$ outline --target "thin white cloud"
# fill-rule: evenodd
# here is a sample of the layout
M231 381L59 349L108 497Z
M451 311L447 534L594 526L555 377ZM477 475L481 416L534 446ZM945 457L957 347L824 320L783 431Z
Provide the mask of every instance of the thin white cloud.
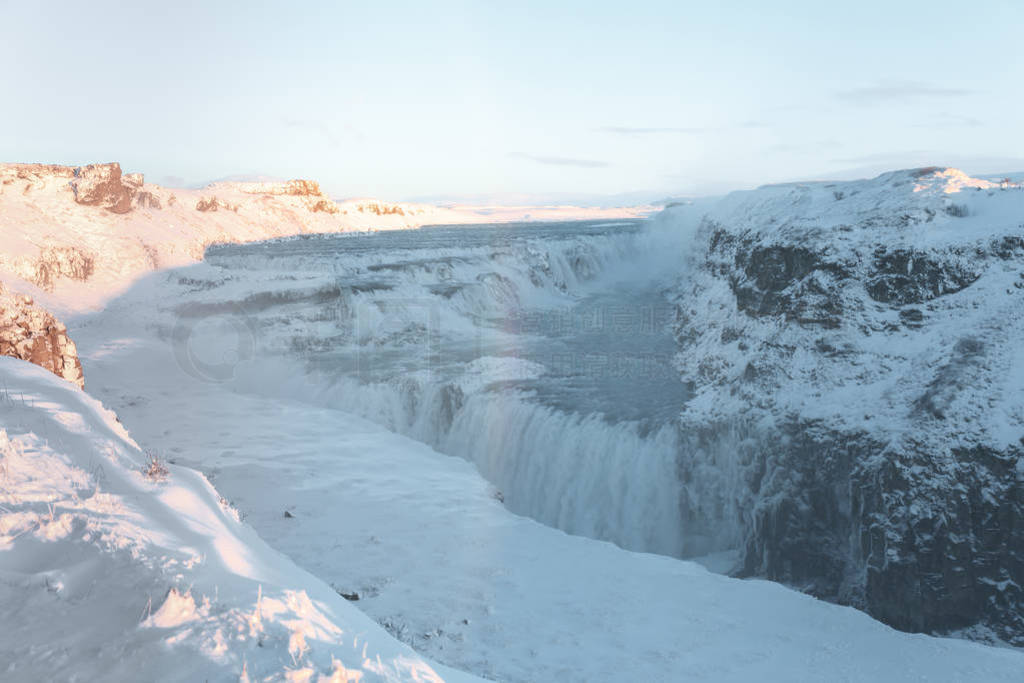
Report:
M927 83L911 81L889 81L870 86L854 88L838 91L835 96L844 101L861 105L870 105L927 99L955 98L970 95L974 91L958 88L946 87Z
M599 131L609 133L623 135L675 134L696 134L704 132L707 129L696 127L638 127L616 126L605 126L598 129Z
M833 138L805 143L780 143L767 146L765 150L771 153L796 153L817 154L824 150L841 148L843 144Z
M933 116L928 120L913 124L914 127L924 128L945 127L980 127L984 125L979 119L967 116L951 114L944 112Z
M942 153L932 150L905 150L903 151L877 153L843 158L837 158L830 160L834 163L849 164L861 164L884 163L893 164L906 163L909 159L938 158Z
M537 163L546 165L565 166L584 168L600 168L609 166L608 162L597 160L570 158L553 156L535 155L516 152L509 155L511 157L525 159Z

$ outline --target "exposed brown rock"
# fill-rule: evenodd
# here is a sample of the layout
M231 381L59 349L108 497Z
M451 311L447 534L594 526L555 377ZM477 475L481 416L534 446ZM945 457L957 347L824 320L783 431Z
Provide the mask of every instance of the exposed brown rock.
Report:
M228 210L237 213L240 207L238 204L233 205L221 200L215 196L210 198L203 198L198 201L195 209L201 212L218 211L220 209Z
M252 183L241 189L246 192L253 194L301 196L318 197L324 195L316 181L300 179L294 179L282 182Z
M202 212L217 211L219 203L216 197L212 197L208 199L203 198L198 201L196 205L196 210Z
M41 164L9 164L0 168L0 177L4 186L16 185L24 196L48 186L47 184L55 181L59 186L67 186L66 178L73 178L74 169L71 167Z
M0 355L10 356L36 364L84 389L84 378L75 343L68 337L66 327L50 313L34 304L32 297L10 293L0 283Z
M112 212L120 214L127 213L132 210L132 199L143 183L143 175L136 173L123 176L119 163L96 164L73 168L71 186L77 203L92 206L102 206Z
M70 178L74 176L74 167L48 164L16 164L11 166L14 170L18 179L33 180L37 178L46 176L65 177Z
M324 213L334 214L338 213L339 209L336 203L327 199L322 199L313 203L309 207L310 212L326 212Z
M262 183L256 183L240 188L245 192L251 194L260 194L267 197L285 195L305 198L306 208L311 212L321 212L335 215L339 210L336 203L324 194L316 181L299 179L294 179L284 182Z
M157 196L148 191L141 191L136 194L135 199L136 205L141 208L158 209L162 209L162 204Z
M91 277L95 269L95 255L72 246L62 246L52 245L40 249L39 256L36 260L25 262L15 269L21 276L48 291L52 291L57 280L61 278L67 278L80 281L86 281Z
M318 196L322 195L321 189L316 181L296 179L285 182L285 194L297 196Z
M384 215L400 215L404 216L405 212L401 206L395 205L391 205L378 201L370 203L359 205L358 211L362 213L369 212L379 216Z

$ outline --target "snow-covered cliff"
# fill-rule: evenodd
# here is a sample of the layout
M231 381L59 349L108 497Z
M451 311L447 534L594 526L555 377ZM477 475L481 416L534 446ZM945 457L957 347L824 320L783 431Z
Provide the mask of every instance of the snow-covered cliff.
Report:
M732 545L743 547L738 573L784 581L820 596L862 607L875 617L905 630L970 631L1024 645L1024 339L1024 189L1018 184L973 179L954 169L927 168L888 173L869 181L778 185L732 194L705 212L691 207L668 208L659 221L696 230L696 248L677 295L678 365L695 392L682 414L692 453L679 464L685 488L688 552L701 553Z

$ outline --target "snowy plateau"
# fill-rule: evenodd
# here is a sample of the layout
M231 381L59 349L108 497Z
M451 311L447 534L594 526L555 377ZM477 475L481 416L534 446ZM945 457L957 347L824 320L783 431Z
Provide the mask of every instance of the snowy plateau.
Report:
M650 219L643 210L530 209L552 223L517 223L525 211L481 212L372 201L334 202L312 182L222 184L201 190L169 190L105 164L86 167L0 165L0 537L0 680L1010 681L1024 678L1024 298L1024 188L939 167L892 172L867 181L777 185L669 206Z

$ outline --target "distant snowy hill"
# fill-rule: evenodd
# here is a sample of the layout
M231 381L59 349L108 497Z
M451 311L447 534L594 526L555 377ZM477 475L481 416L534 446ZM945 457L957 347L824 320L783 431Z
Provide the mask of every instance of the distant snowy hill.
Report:
M316 182L305 180L274 182L218 182L201 189L170 189L147 183L141 173L123 173L118 163L108 163L77 167L34 164L0 164L0 278L26 293L57 292L49 301L66 308L94 307L119 292L136 277L148 271L200 261L206 247L213 243L253 241L300 234L412 228L428 224L447 224L635 216L650 212L651 208L593 209L574 207L487 207L444 208L424 204L394 203L371 199L349 200L339 203L324 195Z

